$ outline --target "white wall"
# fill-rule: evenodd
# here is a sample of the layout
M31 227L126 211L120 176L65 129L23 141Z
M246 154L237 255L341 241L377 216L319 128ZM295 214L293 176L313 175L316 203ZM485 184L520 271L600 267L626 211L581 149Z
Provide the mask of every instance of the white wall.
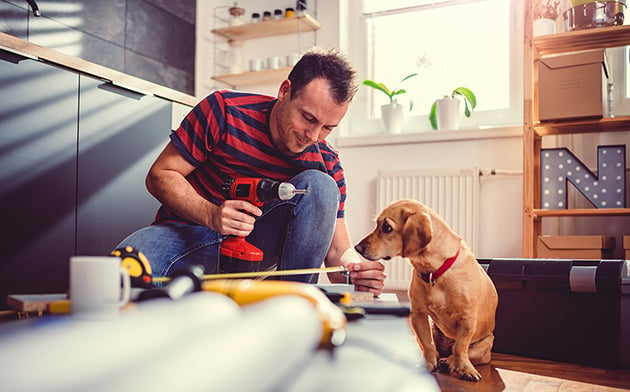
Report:
M414 135L397 135L390 137L390 141L397 138L405 142L401 144L385 144L388 138L384 136L380 138L383 142L370 145L361 145L357 139L355 143L347 139L339 139L339 149L348 180L347 218L352 238L356 242L374 228L374 219L378 213L376 209L376 178L378 170L407 169L455 168L466 168L475 167L492 169L509 173L492 176L481 176L480 181L480 199L479 246L477 257L517 257L521 256L522 230L522 178L520 174L522 166L522 141L519 128L487 131L456 131L447 136L453 140L445 140L437 133L430 133Z
M336 138L341 134L349 134L342 128L353 119L347 117L330 140L340 152L348 181L347 219L352 238L356 242L373 228L373 220L376 215L376 171L383 169L412 169L477 167L520 172L522 167L522 142L519 129L501 129L489 131L462 131L446 134L431 132L390 136L382 135L362 140L355 138ZM522 219L522 180L520 175L500 175L481 178L480 237L478 257L517 257L521 255ZM215 7L234 5L231 1L204 1L197 1L197 58L196 85L197 97L201 98L214 89L226 87L215 85L211 79L213 72L213 35L209 32L213 27ZM317 45L337 47L345 51L352 43L344 31L345 25L339 23L340 17L350 10L351 4L343 0L319 0L317 18L323 28L316 33ZM293 51L297 42L295 36L289 36L247 41L244 47L245 57L267 57L270 53L283 55L285 51ZM237 5L246 8L246 18L254 11L294 6L295 1L288 1L284 4L268 0L242 0ZM278 84L239 87L239 89L276 95Z

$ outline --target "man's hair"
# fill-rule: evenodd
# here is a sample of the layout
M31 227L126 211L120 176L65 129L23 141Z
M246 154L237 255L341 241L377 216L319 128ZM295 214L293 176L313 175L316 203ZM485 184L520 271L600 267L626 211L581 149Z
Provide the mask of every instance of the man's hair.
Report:
M306 85L315 79L319 78L323 78L328 81L331 94L336 103L347 103L352 100L358 88L355 81L356 72L345 56L335 49L324 49L319 47L315 47L308 50L295 65L287 78L291 81L291 100L298 96Z

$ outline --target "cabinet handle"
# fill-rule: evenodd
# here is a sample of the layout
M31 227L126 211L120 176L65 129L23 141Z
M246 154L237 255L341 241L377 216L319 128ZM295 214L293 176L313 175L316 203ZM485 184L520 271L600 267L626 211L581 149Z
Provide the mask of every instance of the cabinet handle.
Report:
M98 85L97 87L104 90L124 96L130 98L137 100L140 100L148 94L140 92L139 91L113 84L112 82L107 82Z
M0 50L0 59L16 64L17 64L21 61L29 59L38 60L38 58L34 56L23 53L18 51L6 49L5 47Z
M41 16L41 13L37 4L35 0L26 0L29 5L31 6L32 10L34 16L37 17Z

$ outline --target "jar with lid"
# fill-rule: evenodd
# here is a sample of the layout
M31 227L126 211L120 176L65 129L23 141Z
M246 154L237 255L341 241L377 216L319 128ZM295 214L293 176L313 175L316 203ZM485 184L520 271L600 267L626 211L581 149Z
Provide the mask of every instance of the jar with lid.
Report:
M229 45L227 66L230 74L237 74L243 72L243 64L244 60L243 53L243 40L230 40L228 43Z
M228 11L231 16L230 21L230 26L236 26L244 24L243 19L242 21L241 16L245 13L245 9L241 7L236 6L236 2L235 4L232 8L231 6Z

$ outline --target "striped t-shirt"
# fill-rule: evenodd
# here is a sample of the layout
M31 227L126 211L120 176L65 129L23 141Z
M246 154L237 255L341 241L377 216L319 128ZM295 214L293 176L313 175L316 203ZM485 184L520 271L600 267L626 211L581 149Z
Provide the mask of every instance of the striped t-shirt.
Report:
M315 169L328 173L338 185L341 197L337 217L342 218L345 213L346 183L343 169L336 151L325 140L309 147L304 152L296 156L287 156L281 153L273 146L269 126L269 115L276 99L270 96L232 91L216 91L199 102L184 119L179 127L170 136L171 141L181 154L195 169L186 177L195 190L206 199L218 205L226 199L222 187L226 180L243 177L270 178L284 182L306 169ZM159 208L154 224L170 222L192 223L170 212L165 206Z

